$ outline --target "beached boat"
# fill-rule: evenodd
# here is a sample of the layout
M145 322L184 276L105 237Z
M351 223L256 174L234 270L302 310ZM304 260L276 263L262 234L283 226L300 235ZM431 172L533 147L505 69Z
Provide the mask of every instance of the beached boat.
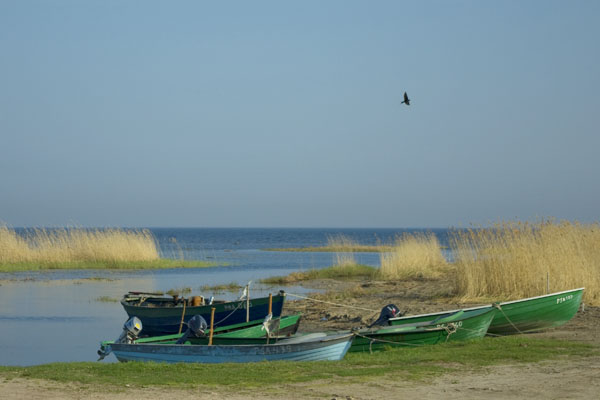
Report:
M484 337L497 311L493 306L481 309L468 311L461 310L446 316L423 322L410 324L377 328L362 329L354 332L357 336L351 346L350 352L370 351L382 350L388 347L407 347L441 343L449 341L471 340Z
M123 297L121 304L130 318L135 316L140 319L144 327L144 335L153 336L179 333L182 323L186 323L193 315L200 315L208 321L211 315L211 309L215 307L214 326L217 327L264 319L269 313L269 297L254 298L250 299L246 298L234 301L220 301L216 300L208 301L199 295L186 299L175 297L167 297L138 292L130 292ZM273 317L279 317L282 313L285 297L285 292L281 291L276 295L272 296L271 311Z
M138 343L113 343L109 345L111 350L119 361L148 361L174 363L226 363L231 362L240 363L283 360L290 361L307 361L340 360L344 357L351 345L354 335L350 333L335 335L306 335L280 340L275 344L223 345L166 344Z
M372 351L382 350L389 347L406 347L428 345L451 341L476 339L485 336L490 323L497 310L492 307L470 311L458 311L448 316L440 317L434 321L417 323L409 325L391 326L380 328L368 328L343 332L328 332L308 334L314 337L319 334L323 337L330 335L338 335L344 333L352 333L356 335L349 352ZM242 345L255 345L275 343L289 339L273 328L276 324L271 323L268 336L262 325L220 334L216 330L213 339L213 344ZM136 339L134 343L174 343L183 335L169 335L147 338ZM209 340L207 336L196 337L192 335L184 340L190 344L207 344ZM287 325L284 316L281 320L280 325ZM301 334L296 337L301 337L306 334Z
M580 306L584 288L580 288L513 301L502 302L484 306L467 308L461 311L470 311L492 307L498 309L488 329L488 333L494 335L508 335L541 330L559 326L569 321L576 313ZM452 310L443 312L397 317L388 320L391 325L402 325L426 322L451 315L462 310Z
M269 341L273 343L278 340L288 338L296 333L301 319L301 314L274 318L268 321L268 331L266 328L264 320L250 321L252 322L219 327L214 328L212 344L266 344L269 342L267 338L273 338ZM160 344L173 344L179 341L187 332L176 334L136 338L133 342L139 344L145 343ZM191 336L185 338L185 344L208 344L209 338L206 334L203 336ZM101 343L101 352L105 351L106 347L112 344L114 341L106 341Z

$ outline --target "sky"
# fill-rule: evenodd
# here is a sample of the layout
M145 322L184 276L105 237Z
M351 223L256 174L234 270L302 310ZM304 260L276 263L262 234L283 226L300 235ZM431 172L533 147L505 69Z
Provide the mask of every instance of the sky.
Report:
M233 227L458 227L507 220L560 219L596 223L600 201L600 23L599 1L251 1L158 1L0 0L0 221L10 226ZM405 90L411 99L410 107L400 103Z

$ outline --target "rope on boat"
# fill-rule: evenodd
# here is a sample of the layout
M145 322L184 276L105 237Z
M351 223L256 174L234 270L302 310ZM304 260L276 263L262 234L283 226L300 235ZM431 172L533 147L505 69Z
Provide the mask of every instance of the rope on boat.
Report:
M372 353L372 347L373 343L377 342L389 344L407 346L419 347L426 346L423 344L419 344L393 341L382 339L373 338L359 333L355 331L353 333L358 337L360 337L369 340L369 352ZM447 332L445 343L449 340L450 336L455 333L460 329L471 331L474 331L472 330L460 327L453 323L452 322L442 328Z
M356 336L369 340L369 349L371 354L372 352L372 344L375 342L379 342L383 343L399 345L408 346L418 347L425 346L422 344L418 344L402 342L398 342L381 339L378 339L363 335L357 332L353 332Z
M214 326L216 326L221 323L228 319L231 315L241 307L244 302L243 301L239 301L239 302L235 309L231 311L228 315L221 320L215 323L214 322Z
M454 323L450 322L444 326L443 327L447 333L446 339L445 342L447 342L452 334L456 333L458 329L457 325Z
M375 310L361 307L353 306L347 304L343 304L320 300L304 296L290 293L286 291L286 295L295 297L303 299L310 300L315 302L319 302L341 307L351 308L366 311L377 313L381 311L379 310Z
M502 312L503 315L506 319L519 334L524 334L518 328L509 318L504 312L500 304L494 303L493 306ZM500 336L502 335L497 335Z

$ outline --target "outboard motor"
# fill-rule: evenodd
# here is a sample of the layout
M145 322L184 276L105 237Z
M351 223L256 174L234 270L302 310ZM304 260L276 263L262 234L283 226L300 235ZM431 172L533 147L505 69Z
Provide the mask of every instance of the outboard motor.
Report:
M123 331L117 340L114 341L114 343L133 343L137 339L139 335L142 330L142 323L140 319L134 316L125 322L123 327ZM105 344L103 342L100 349L96 352L100 357L98 361L102 360L105 357L110 354L111 350L110 344Z
M126 321L123 327L123 331L119 337L114 343L133 343L138 337L142 329L142 323L140 319L135 316Z
M371 328L376 325L384 326L389 325L388 319L402 316L403 314L399 311L398 307L393 304L389 304L382 308L381 312L377 320L367 327Z
M176 344L184 344L188 338L193 337L197 338L206 336L205 332L208 326L206 320L200 315L194 315L187 323L188 328L184 334L177 340Z

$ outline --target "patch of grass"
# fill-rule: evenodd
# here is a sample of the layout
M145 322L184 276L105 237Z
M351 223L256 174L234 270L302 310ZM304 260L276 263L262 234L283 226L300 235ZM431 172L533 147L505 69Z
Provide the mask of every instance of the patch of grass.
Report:
M327 245L315 247L293 248L273 248L263 249L266 251L278 251L301 252L385 252L390 251L394 246L381 244L373 245L368 245L362 244L344 235L340 234L327 237Z
M100 269L123 270L148 269L188 268L211 267L219 264L203 261L164 259L156 259L158 260L140 261L71 261L55 262L51 261L23 262L0 262L0 272L17 272L28 271L51 270L84 269Z
M95 299L95 300L99 302L119 302L119 299L114 298L107 296L101 296Z
M100 390L104 387L119 387L166 386L178 388L227 386L231 389L260 388L285 383L311 382L326 379L348 379L368 382L370 378L386 376L404 380L421 381L452 372L470 371L493 365L524 363L532 363L559 358L597 356L600 352L598 347L589 344L551 339L542 339L523 336L488 338L472 342L454 342L445 344L406 349L393 349L375 354L361 353L348 354L344 360L337 362L263 362L248 364L167 364L131 362L125 363L57 363L26 367L0 367L0 377L43 379L66 383L74 382L92 385Z
M182 288L177 288L169 289L166 293L171 296L179 295L183 295L188 294L192 292L192 288L190 287L180 287Z
M227 284L215 285L204 285L199 288L202 292L220 292L227 291L232 292L240 290L243 286L242 286L235 282L231 282Z
M283 284L290 284L307 280L322 279L372 279L377 273L377 268L371 266L355 264L344 264L321 269L313 269L306 271L294 272L286 276L279 276L262 279L259 281L264 284L276 285Z

